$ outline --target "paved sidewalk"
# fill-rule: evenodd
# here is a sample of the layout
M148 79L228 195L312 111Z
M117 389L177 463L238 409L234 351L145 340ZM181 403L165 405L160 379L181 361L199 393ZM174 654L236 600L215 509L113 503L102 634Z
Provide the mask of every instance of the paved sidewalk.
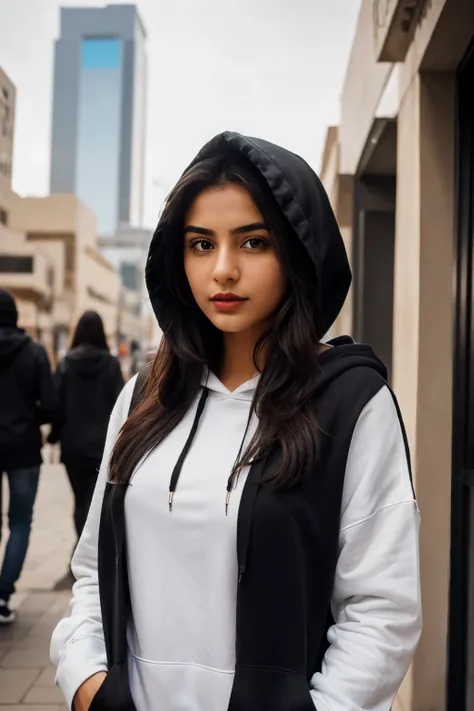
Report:
M55 592L54 587L57 581L64 576L75 540L72 522L72 497L63 467L59 464L45 464L42 470L29 551L17 592L12 599L12 606L16 608L18 619L13 625L0 627L0 711L63 711L66 707L62 696L54 683L54 671L49 660L49 647L52 630L67 609L70 597L70 590ZM4 529L0 556L3 551L7 531Z

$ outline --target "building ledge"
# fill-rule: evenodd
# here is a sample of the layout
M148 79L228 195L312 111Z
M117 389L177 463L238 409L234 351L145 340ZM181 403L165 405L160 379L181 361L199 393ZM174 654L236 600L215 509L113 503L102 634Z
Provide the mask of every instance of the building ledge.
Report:
M87 255L93 259L96 263L112 272L115 272L115 269L111 263L98 251L89 246L85 250Z
M381 62L404 62L415 33L418 23L430 0L373 0L373 20L376 61Z

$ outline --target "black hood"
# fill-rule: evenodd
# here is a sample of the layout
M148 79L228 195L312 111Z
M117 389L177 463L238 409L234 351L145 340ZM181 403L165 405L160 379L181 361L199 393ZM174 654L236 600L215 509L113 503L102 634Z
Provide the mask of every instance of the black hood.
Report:
M16 327L17 325L18 313L15 301L11 293L5 289L0 287L0 327Z
M107 370L110 366L110 361L111 357L107 350L95 348L88 346L79 346L69 351L66 357L66 363L67 369L73 371L82 378L87 380L96 378L103 370Z
M383 363L376 355L373 350L369 345L357 343L350 337L343 336L328 342L331 347L320 355L318 359L321 369L321 376L318 380L318 392L324 389L342 374L351 369L362 367L369 368L378 373L386 382L388 374L386 368Z
M0 368L8 367L10 364L31 341L31 338L21 329L14 327L4 327L0 326Z
M325 190L317 175L303 159L287 150L260 139L246 137L234 132L226 132L217 136L204 146L185 172L203 160L235 153L247 159L259 172L270 188L279 206L306 250L315 268L317 277L316 305L322 320L320 325L321 336L328 331L340 312L351 284L351 273L343 241ZM159 322L169 301L177 297L163 288L163 278L164 264L158 259L153 259L165 225L160 220L151 243L146 270L146 282L152 305Z

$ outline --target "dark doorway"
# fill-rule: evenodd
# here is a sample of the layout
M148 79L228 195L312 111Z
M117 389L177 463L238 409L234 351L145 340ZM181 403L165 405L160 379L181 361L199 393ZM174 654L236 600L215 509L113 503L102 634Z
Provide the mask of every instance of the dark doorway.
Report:
M395 202L396 186L394 177L370 176L358 179L355 192L355 205L357 217L354 234L354 330L356 341L370 343L379 357L384 361L390 374L392 365L394 265L395 225Z
M453 457L451 547L450 609L448 652L448 711L467 711L474 708L474 286L473 282L474 206L474 104L472 97L474 82L474 45L458 69L457 86L457 134L456 139L457 179L456 271L456 318L453 417Z

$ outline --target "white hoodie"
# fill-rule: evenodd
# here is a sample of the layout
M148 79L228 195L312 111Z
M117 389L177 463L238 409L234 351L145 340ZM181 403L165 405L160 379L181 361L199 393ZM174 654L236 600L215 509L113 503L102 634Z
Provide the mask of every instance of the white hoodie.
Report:
M171 474L192 426L199 395L181 423L135 471L125 501L127 552L132 612L128 630L130 684L137 711L224 711L228 706L233 680L235 660L235 617L237 578L236 521L245 472L240 477L225 516L226 483L243 439L258 376L231 392L211 373L207 382L210 393L199 427L179 478L171 514L168 508L168 490ZM418 551L418 511L411 488L402 433L391 393L384 386L362 411L353 436L346 469L340 532L340 550L332 601L335 624L329 633L330 645L321 672L312 677L311 692L318 711L388 711L417 644L421 626ZM70 706L78 687L94 673L107 669L97 581L97 544L101 505L111 449L128 412L134 381L128 382L112 414L105 453L88 520L73 560L73 571L76 577L69 617L62 620L53 634L51 656L58 669L57 680ZM257 427L254 417L247 433L247 443ZM390 581L380 571L387 571L387 555L391 558ZM387 610L390 617L390 629L386 628Z

